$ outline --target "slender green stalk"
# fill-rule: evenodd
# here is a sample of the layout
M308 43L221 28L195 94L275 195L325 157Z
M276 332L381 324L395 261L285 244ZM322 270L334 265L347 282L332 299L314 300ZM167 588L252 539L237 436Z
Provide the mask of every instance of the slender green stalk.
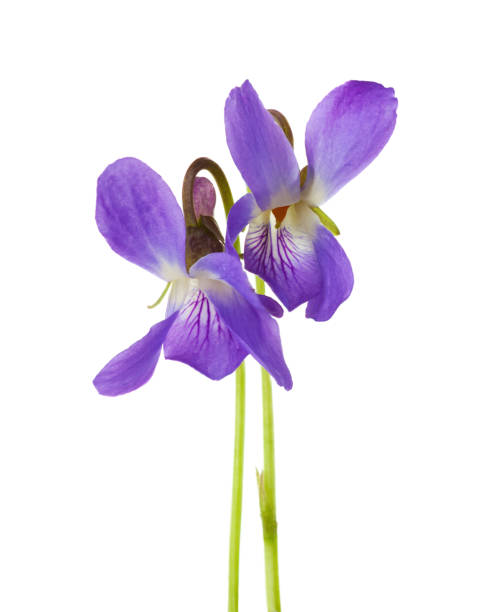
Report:
M232 495L229 559L228 600L228 612L238 612L239 592L239 568L243 486L245 423L245 395L246 381L245 366L244 362L236 369L235 380L236 387L235 396L235 426ZM208 170L216 181L223 203L226 219L234 202L229 184L220 166L208 158L198 158L191 165L186 173L183 188L183 204L185 213L191 221L195 220L192 198L192 193L195 177L202 170ZM240 255L240 243L238 238L233 245Z
M275 479L275 461L274 424L271 379L266 369L261 368L263 415L263 437L264 459L264 470L258 477L260 508L263 530L265 565L266 589L268 612L281 612L279 583L278 548L276 510ZM265 294L265 289L264 281L256 276L256 290L258 294Z
M243 480L244 445L245 427L245 366L244 361L236 371L236 406L234 451L232 497L231 524L230 539L229 568L228 612L238 612L239 572L240 540L242 508Z
M168 282L163 291L161 295L156 302L151 305L147 306L147 308L151 309L159 305L160 304L167 293L171 285L171 282Z
M245 423L245 366L243 362L236 371L235 430L232 494L229 563L228 602L228 612L238 612L239 574L240 541L242 508L243 476ZM187 226L194 226L198 224L194 210L193 193L194 180L199 172L203 170L210 172L216 182L223 202L226 218L234 203L231 189L224 173L219 165L209 158L203 157L195 160L189 167L184 178L182 198L185 221ZM240 242L238 237L233 245L240 255Z

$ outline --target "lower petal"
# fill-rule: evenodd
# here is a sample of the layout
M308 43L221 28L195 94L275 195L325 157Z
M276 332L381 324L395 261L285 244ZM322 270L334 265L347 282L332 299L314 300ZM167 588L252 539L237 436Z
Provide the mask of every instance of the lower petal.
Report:
M213 380L218 380L233 372L247 356L248 352L223 321L205 293L193 286L191 291L170 330L164 345L164 354L167 359L176 360L187 364Z
M252 289L237 257L223 253L212 253L199 260L191 269L190 273L197 278L202 291L206 294L224 323L247 350L274 378L278 384L289 390L292 386L292 379L283 355L278 325L268 313L266 307Z
M140 387L150 379L158 362L162 346L168 332L177 317L176 313L152 327L148 334L112 359L96 376L93 383L100 395L115 396L127 393Z
M246 269L264 279L288 310L292 310L318 293L322 282L320 268L314 242L320 222L308 206L304 203L299 203L290 207L279 229L275 227L275 217L268 212L264 213L251 223L244 247L244 257Z
M352 268L349 260L341 246L333 235L324 227L320 226L314 243L322 279L319 293L307 302L306 316L317 321L325 321L331 318L341 303L345 301L351 293L354 281Z

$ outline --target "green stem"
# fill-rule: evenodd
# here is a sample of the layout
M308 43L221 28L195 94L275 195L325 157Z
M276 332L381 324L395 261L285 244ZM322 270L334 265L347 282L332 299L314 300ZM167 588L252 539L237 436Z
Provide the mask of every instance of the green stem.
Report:
M230 542L229 567L228 612L238 612L239 572L240 541L242 506L244 448L245 424L245 366L244 361L236 371L236 406L234 451L231 519Z
M169 282L168 282L163 291L161 295L156 302L151 305L149 305L146 307L150 309L154 308L160 304L167 293L171 285L171 281Z
M238 612L239 594L239 570L243 485L244 460L246 379L245 366L244 362L236 369L235 380L236 387L235 396L235 427L233 473L229 560L228 597L228 612ZM223 203L226 219L234 202L229 184L220 166L208 158L199 158L192 163L186 175L188 178L183 196L192 198L192 188L195 177L199 171L206 170L210 172L216 181ZM234 246L240 255L240 243L238 238L234 244Z
M271 378L265 369L261 368L263 415L263 431L264 469L258 479L260 507L263 530L267 604L268 612L281 612L279 584L278 546L277 533L276 506L275 481L275 457L273 408ZM256 290L258 294L265 294L265 288L264 281L256 277Z

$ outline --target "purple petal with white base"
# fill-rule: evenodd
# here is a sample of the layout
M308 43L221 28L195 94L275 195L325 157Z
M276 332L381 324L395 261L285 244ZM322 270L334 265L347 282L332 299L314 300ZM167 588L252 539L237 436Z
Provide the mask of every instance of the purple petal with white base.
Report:
M114 396L127 393L136 389L146 383L151 377L159 359L163 343L169 331L177 316L177 313L152 327L147 335L113 358L97 375L93 382L98 392L103 395Z
M98 179L96 217L98 228L113 250L128 260L144 268L165 280L172 280L186 274L185 269L185 233L184 222L181 210L169 187L157 173L141 161L133 158L123 158L108 166Z
M244 259L246 269L264 279L288 310L292 310L318 293L322 282L321 272L314 243L320 221L306 204L300 203L289 208L285 218L280 227L276 229L274 217L269 213L265 213L251 223L244 247Z
M237 338L263 367L274 377L278 384L289 390L292 386L292 379L283 357L278 325L270 316L251 287L238 259L226 253L212 253L199 260L190 268L190 274L198 279L199 287L208 298L221 318Z
M226 248L228 252L235 253L233 245L237 237L252 220L259 216L262 212L257 205L255 198L251 193L248 193L234 204L229 213L227 221L226 244Z
M232 90L225 104L225 123L227 142L234 161L243 177L256 199L258 206L264 210L291 204L299 200L299 168L292 147L281 129L270 114L264 107L249 81L245 81L243 85Z
M330 92L314 110L307 125L305 142L308 161L308 175L302 195L302 199L314 205L318 205L336 193L340 188L357 175L379 154L389 139L395 127L397 102L392 88L386 88L378 83L361 81L349 81Z
M347 299L351 293L354 281L352 268L349 260L341 246L329 230L320 225L314 244L318 259L321 279L320 293L308 301L306 312L306 317L312 318L317 321L326 321L330 319L341 303Z
M221 318L207 296L197 288L193 288L170 330L164 345L164 354L167 359L180 361L192 367L213 380L218 380L231 373L236 369L248 354L247 350L231 331Z

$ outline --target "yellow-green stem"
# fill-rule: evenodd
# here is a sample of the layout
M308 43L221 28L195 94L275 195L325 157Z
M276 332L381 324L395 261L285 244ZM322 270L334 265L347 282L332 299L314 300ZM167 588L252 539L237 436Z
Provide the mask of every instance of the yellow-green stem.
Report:
M228 612L238 612L239 574L240 538L241 526L243 482L244 441L245 431L245 366L244 361L236 371L236 403L235 426L234 456L233 469L232 496L231 524L230 537L229 570L228 603Z
M275 462L274 423L271 378L265 368L261 368L263 416L263 434L264 468L258 480L260 507L263 531L267 604L268 612L281 612L279 584L278 548L277 533L275 478ZM265 285L263 280L256 277L256 290L258 294L265 294Z
M231 516L228 591L228 612L238 612L239 596L239 570L243 485L244 460L245 419L246 381L245 364L244 362L236 370L235 379L236 383L235 400L235 430L234 449ZM226 219L234 203L230 188L225 176L220 167L209 159L207 164L203 157L203 164L211 173L215 179L222 198ZM236 250L240 255L240 243L238 238L234 244Z
M238 612L239 572L240 538L242 509L243 474L244 452L245 418L245 366L243 362L236 371L235 420L235 430L232 497L229 561L228 602L228 612ZM222 198L226 219L234 203L231 190L225 175L220 166L209 158L203 157L195 160L189 167L184 178L182 198L185 221L187 226L197 226L197 221L194 208L193 195L194 180L200 171L209 171L215 180ZM240 242L238 237L233 245L240 256Z

